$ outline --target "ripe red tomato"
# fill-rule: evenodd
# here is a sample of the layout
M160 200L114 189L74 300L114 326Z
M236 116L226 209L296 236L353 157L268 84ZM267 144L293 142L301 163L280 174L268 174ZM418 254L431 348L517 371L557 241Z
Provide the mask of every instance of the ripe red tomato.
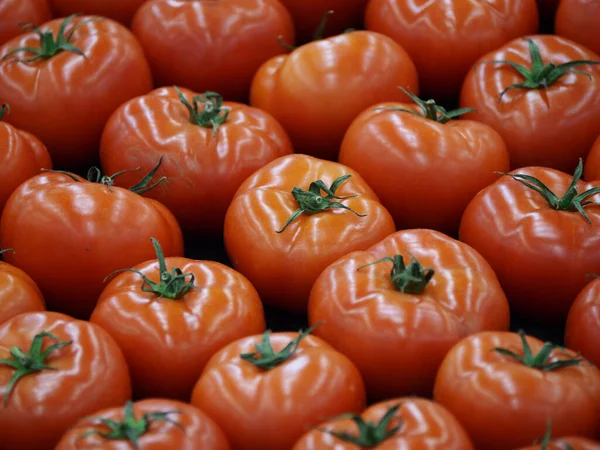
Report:
M276 158L293 153L289 139L280 124L265 112L239 103L225 102L216 94L210 93L199 95L184 89L181 98L174 88L162 88L127 102L116 111L106 125L101 142L101 158L104 172L111 173L138 166L147 171L153 168L160 156L165 157L160 172L168 180L146 195L159 200L174 214L183 228L204 235L218 235L222 233L225 214L235 192L247 177ZM118 177L118 186L133 186L138 179L134 172Z
M311 430L300 439L292 450L354 450L358 448L388 449L429 450L473 450L473 445L460 423L442 406L429 400L410 397L390 400L372 405L361 414L332 420L323 424L318 428Z
M78 13L90 14L102 16L115 20L126 26L129 26L134 15L138 8L148 0L51 0L53 8L57 16L63 17Z
M600 241L598 231L600 224L600 206L587 203L600 201L600 183L586 183L581 180L581 164L574 177L552 169L537 167L529 167L512 172L480 192L469 204L462 218L460 229L460 239L477 250L490 264L495 271L511 304L511 311L530 318L560 322L565 320L569 309L576 296L587 282L586 275L591 272L600 273ZM578 204L585 215L577 211ZM524 178L535 177L539 182ZM526 183L531 183L533 187L527 187Z
M126 362L117 345L105 331L96 325L54 312L24 313L0 325L0 393L4 403L0 408L0 429L2 433L0 448L14 450L25 449L52 450L64 432L78 420L98 410L123 404L131 395L131 385Z
M23 271L9 264L0 261L0 324L1 324L20 314L28 312L37 312L45 310L45 303L41 292L35 282ZM13 250L0 251L0 254Z
M590 181L600 181L600 134L594 143L587 157L584 172L584 179L589 182Z
M301 155L292 155L279 158L258 171L244 182L236 194L225 216L224 238L227 252L235 268L248 277L259 293L263 302L297 313L305 313L311 287L321 271L340 257L352 251L364 250L395 231L393 219L370 188L356 172L340 164Z
M600 335L600 277L587 284L577 296L569 312L565 330L565 345L579 352L586 358L598 366L600 366L600 349L596 344Z
M597 54L567 39L552 35L536 35L527 39L519 38L482 57L468 74L462 88L460 106L476 108L476 112L467 114L465 118L481 121L491 126L502 136L510 152L511 167L540 166L571 172L577 164L578 158L585 156L600 132L600 68ZM551 64L558 66L555 70L548 70ZM582 63L573 65L576 60Z
M391 39L378 33L363 31L356 31L309 43L298 48L289 55L277 57L268 61L259 69L254 78L251 91L251 104L272 114L283 126L290 136L296 152L328 159L336 159L345 132L356 116L370 106L383 101L405 101L409 98L396 87L401 86L418 94L417 72L407 53Z
M550 441L544 446L542 444L525 447L519 450L600 450L600 442L581 437L564 437L559 439L554 439Z
M0 3L0 16L3 20L0 20L0 45L1 45L16 36L22 33L23 24L28 23L39 25L50 20L52 16L48 0L2 0Z
M310 329L299 333L266 333L261 336L253 336L239 340L225 347L211 358L193 391L191 403L204 411L219 424L236 450L289 450L306 431L309 426L316 425L326 418L350 411L357 412L365 407L365 396L363 383L359 373L350 360L320 339L309 335Z
M457 98L463 81L468 71L478 58L486 53L496 49L512 39L537 32L539 24L538 12L536 0L495 0L480 2L457 0L413 3L402 0L371 0L368 5L365 17L365 22L367 29L385 34L393 39L406 50L416 65L422 91L428 97L441 101L452 101Z
M291 15L278 0L223 0L201 1L167 0L150 0L139 9L132 22L132 29L140 41L149 60L157 86L179 85L198 92L213 91L220 93L227 101L247 101L252 77L261 64L270 58L286 51L278 42L278 35L285 42L294 44L294 30Z
M558 6L555 18L555 33L560 36L570 39L586 47L594 52L600 56L600 41L598 38L598 27L600 23L600 3L595 0L561 0Z
M351 124L343 140L339 157L339 161L357 171L369 184L392 215L396 224L403 228L425 228L438 230L451 235L457 234L461 217L469 201L483 188L489 185L500 176L493 172L509 170L509 158L507 148L499 134L490 127L479 122L464 120L449 120L461 110L447 112L433 101L425 102L415 97L417 104L382 103L366 110Z
M12 106L12 112L5 120L18 128L35 134L48 148L56 167L80 168L91 164L97 156L102 129L110 116L119 105L131 98L148 92L152 86L151 74L142 50L132 33L123 26L111 20L83 16L52 20L40 27L48 40L51 32L55 43L40 51L40 37L37 31L30 31L4 44L0 49L0 99ZM24 47L36 49L35 53L31 51L11 52ZM55 45L61 35L63 44Z
M121 450L136 444L138 449L168 450L229 450L230 448L224 434L212 419L203 412L189 404L167 399L146 399L133 403L129 402L124 406L107 409L94 413L93 417L82 419L64 434L55 450L87 450L103 448L101 450ZM115 435L109 435L116 430Z
M598 424L600 420L600 370L585 360L580 360L574 352L522 334L503 332L483 332L463 339L447 355L438 371L433 398L450 410L465 428L476 447L488 450L510 450L528 445L544 433L548 420L552 422L555 437L571 435L594 438L599 434Z

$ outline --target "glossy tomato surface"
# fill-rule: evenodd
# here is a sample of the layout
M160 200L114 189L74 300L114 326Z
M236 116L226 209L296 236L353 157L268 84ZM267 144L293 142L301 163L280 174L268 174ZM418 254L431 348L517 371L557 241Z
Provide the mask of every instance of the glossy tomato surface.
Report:
M13 317L26 312L37 312L44 311L45 307L45 303L41 292L34 281L23 271L9 264L0 261L0 325Z
M558 7L555 18L555 30L556 34L572 40L586 47L596 53L600 55L600 43L598 37L598 27L600 23L600 3L594 0L561 0Z
M23 24L30 23L35 25L39 25L48 21L53 17L47 0L3 0L0 4L0 46L12 38L22 33Z
M140 6L148 0L50 0L56 16L61 17L65 17L75 13L92 14L109 18L117 21L127 26L129 26L134 14Z
M588 283L577 296L569 312L566 325L565 334L565 345L581 353L586 358L598 366L600 366L600 350L596 344L600 336L600 279L595 279Z
M600 134L592 146L590 151L586 159L584 170L584 179L587 181L600 181Z
M549 444L543 448L541 444L525 447L518 450L600 450L600 442L586 438L580 437L565 437L563 438L551 440Z

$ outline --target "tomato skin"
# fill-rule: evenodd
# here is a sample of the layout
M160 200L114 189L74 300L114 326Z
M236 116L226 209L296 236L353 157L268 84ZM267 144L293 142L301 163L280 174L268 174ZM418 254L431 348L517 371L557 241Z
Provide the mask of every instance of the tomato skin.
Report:
M438 372L434 392L434 399L451 411L467 431L476 447L492 450L510 450L528 445L544 434L548 420L552 420L553 436L558 437L572 435L594 438L598 433L597 423L600 418L600 370L587 362L575 366L546 371L527 367L512 358L493 351L497 347L505 348L523 356L523 348L519 334L506 332L483 332L463 339L447 355ZM576 358L574 351L553 349L549 361ZM541 350L544 342L532 337L526 337L534 355Z
M350 252L367 248L395 231L393 219L370 188L356 172L340 164L322 160L303 155L291 155L279 158L258 171L244 182L236 194L226 214L224 232L225 247L234 267L248 278L256 288L264 302L292 312L305 313L311 287L321 271L340 257ZM335 179L350 173L351 177L336 191L339 196L357 196L343 201L344 205L365 216L360 218L350 211L335 209L311 215L303 214L290 224L284 232L277 233L299 207L291 192L294 186L306 190L312 181L321 180L329 187Z
M27 352L35 335L43 331L50 332L62 341L73 340L72 344L52 353L45 362L58 370L46 370L25 376L18 381L9 398L7 406L0 408L0 427L3 431L0 446L1 450L52 450L64 432L76 421L100 409L121 405L131 397L131 385L126 363L117 345L105 331L96 325L74 319L66 315L52 312L22 314L0 325L0 359L9 357L9 349L15 345ZM4 395L6 386L15 369L0 364L0 395ZM45 339L43 348L47 348L52 341Z
M148 0L51 0L56 16L61 17L65 17L77 13L92 14L107 17L121 23L126 26L129 26L134 15L138 8Z
M0 22L0 45L1 45L16 36L22 33L22 25L26 23L31 23L39 25L50 20L52 17L51 11L47 0L3 0L0 4L0 16L2 19Z
M366 409L361 415L364 420L379 423L385 414L394 406L401 403L399 410L394 416L397 420L392 420L390 428L402 425L400 431L373 448L377 450L393 450L397 449L418 450L474 450L473 446L468 436L460 424L452 414L442 406L429 400L412 397L407 397L388 400L375 404ZM296 443L292 450L324 450L328 449L343 450L354 450L359 449L355 444L347 443L317 429L308 432ZM353 435L357 435L357 426L350 420L339 420L322 424L320 428L340 432L347 432Z
M600 450L600 442L581 437L566 437L558 439L553 439L545 450L566 450L568 445L570 446L570 450ZM527 447L525 447L518 450L544 450L541 445L535 445Z
M76 182L66 174L50 172L35 176L24 183L13 193L6 205L0 223L0 248L14 248L16 253L6 252L3 256L5 261L25 271L35 280L44 295L48 308L87 319L92 311L104 286L103 279L116 270L129 267L155 257L149 238L154 237L161 243L166 256L183 256L183 240L180 228L171 213L160 203L115 186L110 189L104 185L82 181Z
M567 74L545 89L534 90L522 89L511 89L498 101L501 92L507 87L525 80L518 72L505 64L480 64L484 61L507 60L521 64L530 70L531 66L527 39L518 38L498 49L483 56L467 75L462 87L460 107L474 107L478 112L466 114L464 118L480 121L489 125L501 135L509 150L512 169L528 166L541 166L569 172L574 171L579 158L585 157L595 139L600 133L600 122L597 118L600 111L600 66L581 66L576 68L589 74L592 78L579 74ZM600 60L600 56L567 39L552 35L529 36L538 46L545 64L552 62L558 65L573 60Z
M35 282L23 271L9 264L0 261L0 325L13 317L23 313L32 312L39 312L45 310L45 302L41 292Z
M234 194L243 181L260 168L275 159L293 152L289 139L280 124L265 112L239 103L224 102L222 107L231 108L227 122L219 127L214 139L212 128L206 128L190 123L190 115L173 88L162 88L127 102L113 114L105 127L101 142L101 161L105 173L114 173L132 167L141 167L143 172L149 172L161 155L164 159L158 175L167 177L167 181L145 195L158 200L173 212L184 229L205 235L218 235L222 233L225 214ZM139 174L129 172L116 179L119 186L133 186L139 179ZM195 93L183 89L184 95L190 102Z
M332 417L350 411L361 411L365 406L365 396L363 383L359 373L350 360L320 339L310 335L301 340L298 351L287 361L272 370L265 371L240 358L241 354L255 351L255 344L262 342L263 336L251 336L229 344L211 358L193 390L191 403L204 411L218 423L227 435L232 446L237 450L289 450L306 431L307 427L318 424L323 418ZM272 333L271 342L275 352L279 352L293 339L297 339L298 333Z
M596 53L600 55L600 43L598 39L598 25L600 22L600 4L593 0L561 0L558 6L555 18L555 33L560 36L570 39L586 47Z
M378 108L403 108L416 111L421 109L410 104L394 103L381 103L365 111L355 119L345 134L338 161L358 171L373 189L394 218L395 223L401 228L425 228L438 230L456 236L462 214L470 200L483 188L489 185L500 176L493 172L505 172L509 170L509 158L507 148L499 134L485 124L464 120L455 120L442 124L407 112L383 110Z
M594 364L600 367L600 350L596 344L600 335L600 279L594 279L585 286L577 296L569 312L565 330L565 345L579 352Z
M406 51L391 39L378 33L366 31L355 31L303 45L284 58L266 62L267 68L260 68L252 83L250 103L272 114L284 127L291 139L296 152L332 160L336 159L345 132L353 120L368 107L382 101L408 101L408 97L399 90L398 85L407 88L418 94L418 82L416 70Z
M587 156L584 168L584 179L589 182L592 181L600 181L600 135L599 135Z
M87 58L72 52L64 51L46 60L41 59L32 63L17 62L12 57L0 62L0 78L4 80L0 85L0 99L12 106L11 114L4 119L9 123L38 137L47 147L56 166L69 169L88 167L96 158L103 127L110 116L119 105L128 100L151 90L152 82L150 71L141 47L131 32L118 23L108 19L86 23L76 30L70 42L84 52ZM28 32L9 41L0 48L0 57L17 47L40 48L39 37L33 32ZM54 37L64 19L56 19L41 26L41 30L54 30ZM66 33L82 21L89 20L93 16L80 16L72 19L66 29ZM20 52L14 55L19 58L31 57L30 53ZM90 105L94 106L94 113L90 114Z
M370 0L365 15L365 23L368 30L379 32L392 38L407 51L416 65L422 91L427 98L433 98L440 101L456 99L460 91L461 85L468 71L478 58L512 40L538 31L539 21L536 0L493 0L489 2L471 2L460 0L416 4L400 0Z

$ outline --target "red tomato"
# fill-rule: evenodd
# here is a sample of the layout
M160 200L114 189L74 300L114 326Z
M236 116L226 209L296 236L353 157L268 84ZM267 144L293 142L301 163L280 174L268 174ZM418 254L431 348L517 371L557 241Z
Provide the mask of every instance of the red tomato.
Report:
M34 281L23 271L9 264L0 261L0 324L1 324L20 314L28 312L37 312L45 310L45 303L42 294ZM0 251L0 254L13 250Z
M64 432L76 421L98 410L123 404L131 395L131 386L127 365L117 345L105 331L96 325L53 312L24 313L0 325L0 390L4 403L0 410L0 429L2 433L0 448L14 450L52 450Z
M224 237L226 249L234 267L247 277L255 286L264 302L296 313L305 313L311 287L318 276L328 265L349 252L366 249L395 231L393 219L370 188L356 172L340 164L301 155L290 155L278 159L259 170L242 184L228 210L225 218Z
M153 258L154 253L148 242L152 236L162 243L166 256L183 256L183 241L180 228L172 214L160 202L142 197L133 192L114 186L110 178L97 183L88 182L75 175L63 173L50 172L32 177L17 189L6 204L0 223L0 247L16 249L15 253L7 252L3 259L27 272L38 284L50 309L85 318L89 317L104 286L103 279L116 270L134 265Z
M160 173L168 180L146 195L160 201L172 211L183 228L199 234L221 235L226 211L238 187L254 172L278 157L292 153L291 144L281 125L265 112L239 103L223 102L220 96L210 93L201 96L185 89L181 99L174 88L163 88L127 102L115 112L105 127L101 143L101 157L103 169L108 173L115 173L127 168L140 166L145 171L152 169L161 155L165 158ZM135 173L128 173L119 178L116 183L121 186L133 186L137 181Z
M22 33L23 24L30 23L35 25L39 25L51 19L52 15L48 4L48 0L2 0L0 3L0 16L3 20L0 20L0 45L1 45L16 36Z
M135 13L140 6L148 0L51 0L53 8L57 16L68 16L72 14L79 13L92 14L106 17L117 21L128 27Z
M200 92L208 90L219 92L227 101L247 101L252 77L261 64L270 58L286 51L278 42L278 37L290 44L294 44L294 29L290 14L278 0L223 0L201 1L171 0L150 0L139 9L132 22L132 29L142 44L149 60L156 83L160 86L176 84Z
M357 115L370 106L383 101L407 101L407 96L396 87L401 86L418 93L417 72L407 53L391 39L378 33L363 31L356 31L309 43L298 48L289 55L270 60L258 70L253 80L251 92L251 104L267 111L280 121L290 136L296 152L328 159L336 159L345 132Z
M596 345L600 336L600 278L597 278L586 285L583 289L577 296L569 312L565 330L565 343L568 347L580 352L586 358L598 366L600 366L600 348Z
M347 358L320 339L309 335L310 329L300 333L279 333L248 337L228 345L212 357L194 388L191 403L204 411L220 425L236 450L289 450L306 431L307 427L317 424L325 418L350 411L355 412L361 411L365 405L364 387L359 372Z
M509 149L512 169L531 165L548 167L569 172L575 168L578 158L585 156L600 132L600 65L600 57L580 45L561 37L550 35L537 35L525 39L519 38L482 57L468 74L463 84L460 102L461 107L474 107L477 112L468 114L464 117L486 123L500 133ZM547 70L551 63L561 69ZM585 73L570 71L574 68ZM572 65L576 60L582 63Z
M584 171L584 176L585 180L590 181L600 181L600 134L594 143L586 159L586 163Z
M463 339L447 355L438 371L433 398L450 410L464 427L477 448L489 450L509 450L528 445L543 434L548 421L552 421L555 437L574 435L593 438L599 434L598 424L600 420L600 370L585 360L578 359L574 352L541 341L533 337L506 332L483 332Z
M558 7L555 18L555 33L560 36L570 39L586 47L596 53L600 55L600 42L598 35L600 20L600 3L596 0L561 0Z
M546 446L539 445L535 445L522 448L519 450L600 450L600 442L581 437L563 437L565 438L555 439L548 442Z
M585 203L600 201L600 183L591 184L581 181L581 164L575 177L547 168L531 167L512 172L480 192L470 203L464 213L460 228L460 239L477 250L490 264L495 271L511 304L511 310L529 318L561 322L565 320L569 309L576 296L586 283L586 274L600 271L600 243L598 228L600 224L600 206ZM527 176L538 178L531 188L523 183L534 183ZM576 210L578 204L586 216ZM544 196L539 192L545 189Z
M536 0L489 0L484 2L459 0L424 2L408 2L404 0L371 0L366 11L365 22L367 29L384 34L392 38L406 50L416 65L420 83L423 93L438 100L453 101L458 95L463 81L468 71L478 58L511 40L538 31L539 21Z
M0 99L11 105L12 111L6 120L13 125L35 135L47 146L55 165L59 167L79 168L90 165L97 156L102 129L110 116L119 105L131 98L148 92L152 86L151 74L142 50L132 33L123 26L111 20L84 16L50 21L40 27L46 39L52 34L55 48L40 49L40 37L37 31L30 31L4 44L0 49ZM31 51L13 51L25 47L36 49L35 53ZM60 39L66 43L55 46L55 42ZM58 28L67 25L62 33Z
M378 449L426 450L473 450L473 445L459 422L442 406L429 400L411 397L390 400L373 405L359 415L353 415L349 418L334 419L307 433L294 445L293 450L354 450L360 448Z
M438 230L456 236L462 214L470 200L483 188L489 185L500 176L493 172L509 170L509 158L507 148L499 134L483 123L465 120L449 120L461 110L447 112L432 101L426 102L414 97L418 105L397 103L382 103L366 110L351 124L343 140L339 157L340 162L354 169L365 178L394 218L395 223L401 228L426 228Z
M134 403L128 402L125 407L110 408L95 413L93 417L83 419L65 433L55 450L88 450L92 449L113 450L122 450L134 445L141 450L230 450L224 434L212 419L198 409L186 403L164 399L146 399ZM118 431L114 436L110 435L112 430L110 426L118 426ZM100 420L110 421L102 424Z

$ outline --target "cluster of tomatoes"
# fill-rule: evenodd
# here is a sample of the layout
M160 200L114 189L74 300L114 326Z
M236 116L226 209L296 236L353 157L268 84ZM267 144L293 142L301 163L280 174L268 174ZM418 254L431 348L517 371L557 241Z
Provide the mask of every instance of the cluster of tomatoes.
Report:
M600 3L596 0L447 0L1 0L0 5L0 325L0 450L148 449L234 450L421 449L433 450L600 449L600 321L600 223ZM531 324L541 330L560 330L554 342L541 340Z

